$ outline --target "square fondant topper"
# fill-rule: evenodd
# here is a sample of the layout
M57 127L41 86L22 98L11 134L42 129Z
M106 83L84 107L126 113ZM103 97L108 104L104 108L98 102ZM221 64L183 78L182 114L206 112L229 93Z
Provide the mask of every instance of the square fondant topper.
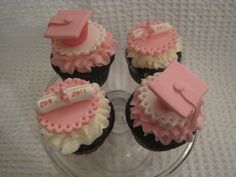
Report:
M78 38L83 29L88 22L88 19L91 13L90 11L86 10L60 10L57 14L56 16L52 17L48 25L48 28L44 35L45 37L57 39L71 39Z
M149 83L149 87L153 92L156 95L162 100L176 112L184 118L188 118L194 110L197 111L200 109L201 103L202 98L208 89L208 87L205 82L201 80L187 68L183 65L177 62L178 61L173 61L165 71L158 76L151 82Z

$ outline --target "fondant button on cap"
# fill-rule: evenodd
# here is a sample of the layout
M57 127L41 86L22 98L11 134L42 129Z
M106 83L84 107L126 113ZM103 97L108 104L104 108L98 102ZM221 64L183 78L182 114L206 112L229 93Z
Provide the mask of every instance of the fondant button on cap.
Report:
M86 25L87 25L89 16L91 15L90 11L86 10L62 10L58 12L56 16L52 17L48 25L48 28L44 35L44 36L48 38L59 39L71 39L78 38Z
M64 18L64 21L67 23L71 23L73 21L73 17L69 16L68 16Z
M184 90L184 85L180 82L176 81L178 82L175 82L173 86L176 90L180 92Z
M193 110L194 109L199 109L200 104L203 96L206 92L208 90L208 86L187 68L183 65L177 62L178 61L173 61L165 71L158 76L151 82L149 83L149 87L153 92L156 95L168 105L176 112L181 116L186 118L189 117Z

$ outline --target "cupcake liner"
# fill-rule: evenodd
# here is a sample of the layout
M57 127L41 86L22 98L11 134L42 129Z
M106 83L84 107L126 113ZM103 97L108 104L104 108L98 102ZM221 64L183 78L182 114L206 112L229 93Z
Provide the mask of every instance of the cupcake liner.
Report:
M99 84L101 87L104 84L108 77L110 69L110 67L113 61L114 61L115 55L112 55L110 59L110 63L107 65L99 67L92 67L92 71L91 72L83 73L76 71L75 70L73 74L65 73L63 73L58 66L56 66L51 63L52 67L57 74L64 80L68 78L78 78L86 80L91 82L95 82ZM52 54L50 58L54 57L52 56Z
M126 51L126 60L128 65L129 71L130 74L135 81L140 84L141 83L141 79L145 78L150 75L152 75L157 72L162 72L166 69L161 68L155 69L141 68L137 68L132 65L132 58L128 57L127 56L127 49ZM181 64L182 59L182 55L181 51L180 51L176 53L178 57L177 61L178 60Z
M156 141L155 138L154 134L149 134L145 136L141 126L135 127L134 129L133 124L134 120L130 118L131 114L130 108L131 110L132 106L130 106L130 103L133 98L133 93L126 104L126 112L125 110L126 118L127 122L130 129L136 141L143 147L149 150L154 151L167 151L178 147L186 143L186 141L184 141L180 143L178 143L173 140L172 140L170 144L166 145L163 145L160 141Z
M115 118L115 114L113 106L111 102L109 104L111 108L110 115L109 119L108 117L109 125L107 128L103 129L103 134L101 136L94 140L92 144L88 145L81 145L79 149L75 152L73 153L79 155L85 154L89 154L97 150L104 142L106 138L107 138L111 131L114 125Z

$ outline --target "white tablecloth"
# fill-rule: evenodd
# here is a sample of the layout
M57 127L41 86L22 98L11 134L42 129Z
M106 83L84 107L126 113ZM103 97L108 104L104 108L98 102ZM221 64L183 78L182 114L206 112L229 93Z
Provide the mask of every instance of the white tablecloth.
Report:
M183 40L183 62L209 84L210 89L205 99L205 106L206 116L205 127L195 148L177 176L186 177L212 177L219 176L236 177L236 117L236 78L236 2L232 0L202 0L198 1L190 0L167 0L163 1L141 0L120 1L116 0L89 1L83 0L42 0L38 1L34 0L0 0L0 7L0 176L5 177L57 177L58 173L50 163L38 138L37 127L34 110L34 104L51 77L55 75L49 63L50 45L49 40L43 38L43 33L51 16L55 14L58 9L65 8L88 8L93 11L92 19L102 24L113 33L115 38L118 42L119 48L107 82L104 87L107 91L117 89L132 91L136 84L129 75L123 55L125 47L127 30L135 24L146 19L159 19L169 22L176 27Z

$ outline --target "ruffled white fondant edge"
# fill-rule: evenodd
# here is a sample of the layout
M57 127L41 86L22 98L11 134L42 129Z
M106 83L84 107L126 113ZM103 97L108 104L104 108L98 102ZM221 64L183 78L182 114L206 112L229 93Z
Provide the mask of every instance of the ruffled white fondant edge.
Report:
M144 111L144 114L150 117L152 121L157 122L155 121L159 122L160 126L167 128L176 127L184 127L187 123L188 119L186 119L180 116L176 113L171 111L165 112L163 112L161 108L158 105L156 101L158 99L150 89L149 90L148 83L149 83L155 79L155 77L158 77L159 73L156 73L152 76L148 76L147 78L143 79L141 85L137 88L138 92L139 93L138 98L140 101L140 108L141 106Z
M128 49L128 52L127 57L128 57L132 58L132 65L137 68L145 68L154 69L163 68L167 68L170 63L174 60L177 59L177 52L182 50L182 47L180 39L178 39L178 41L174 47L170 50L162 54L154 55L144 55L140 53L138 53L133 50Z

